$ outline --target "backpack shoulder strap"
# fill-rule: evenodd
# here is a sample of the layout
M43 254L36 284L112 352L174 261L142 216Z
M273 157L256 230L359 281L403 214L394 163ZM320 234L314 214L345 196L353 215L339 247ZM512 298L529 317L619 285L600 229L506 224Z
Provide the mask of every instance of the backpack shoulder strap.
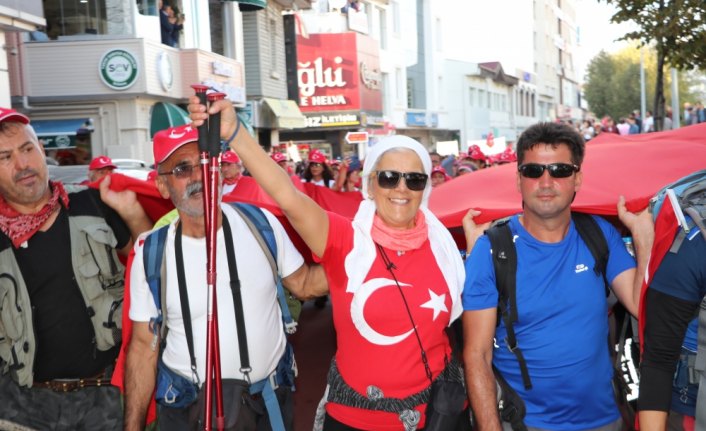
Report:
M516 285L517 255L511 230L509 226L509 220L505 220L485 231L490 241L498 293L498 316L503 319L507 333L505 342L509 349L517 358L520 368L524 385L527 390L532 388L531 381L524 355L518 345L514 329L514 324L517 320L518 310L516 299Z
M289 334L296 332L297 322L293 319L287 303L286 297L277 265L277 245L274 231L267 218L260 208L254 205L239 202L230 204L242 218L256 239L266 256L270 264L274 279L276 283L278 301L280 306L285 332Z
M606 277L606 272L609 255L609 251L605 236L598 223L592 215L583 213L572 212L572 217L577 232L589 249L595 261L594 272L598 275L602 275L605 285L607 295L609 292L609 283Z
M165 314L166 316L163 298L166 292L166 283L162 283L164 266L164 252L169 225L166 225L150 233L145 239L143 247L143 258L146 280L158 311L158 316L150 320L150 327L155 335L155 337L159 330L163 337L166 325L162 325Z

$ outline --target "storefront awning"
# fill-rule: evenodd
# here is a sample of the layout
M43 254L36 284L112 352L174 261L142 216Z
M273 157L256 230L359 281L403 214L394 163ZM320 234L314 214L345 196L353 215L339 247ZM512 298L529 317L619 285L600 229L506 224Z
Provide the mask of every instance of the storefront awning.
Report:
M158 102L152 108L150 124L150 136L153 137L157 132L168 128L187 124L191 122L186 111L174 104L163 102Z
M239 9L243 12L250 11L257 11L265 8L267 4L266 0L236 0L239 5Z
M36 133L38 138L43 141L44 147L48 149L55 148L74 148L76 144L75 137L78 135L89 135L93 131L88 118L80 118L76 119L46 120L35 120L31 121L31 125Z
M298 106L294 101L268 98L263 98L264 103L269 107L276 118L276 124L278 128L288 129L301 128L306 127L306 118L301 112Z

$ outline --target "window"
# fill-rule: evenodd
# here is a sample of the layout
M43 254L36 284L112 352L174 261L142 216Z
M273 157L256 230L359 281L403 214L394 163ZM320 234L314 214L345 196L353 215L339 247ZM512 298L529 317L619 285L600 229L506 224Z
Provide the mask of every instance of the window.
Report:
M381 8L376 8L379 12L379 31L380 49L388 49L387 36L387 13L385 9Z
M395 87L396 85L395 99L398 104L401 104L403 101L403 84L404 86L402 70L399 68L397 68L395 74Z
M407 103L406 107L409 108L415 106L414 103L414 81L412 78L408 78L407 81Z
M476 102L477 94L477 89L473 87L469 87L469 105L473 107L474 106L476 106L477 100Z
M436 18L435 22L436 30L435 28L436 38L436 50L439 51L443 51L443 34L442 23L441 18Z
M485 90L479 89L478 92L479 93L478 104L479 107L485 107L486 105L486 94Z
M399 4L396 0L391 3L392 19L392 30L395 35L400 35L400 9Z
M139 13L143 15L154 15L152 16L158 15L159 11L157 9L157 0L137 0L136 2Z
M44 5L44 13L47 23L46 34L51 39L56 39L60 36L109 34L118 34L123 35L132 34L133 30L131 23L123 24L112 22L108 26L106 2L97 0L45 0ZM111 16L117 15L128 16L132 15L132 3L126 2L122 3L110 3L110 12ZM136 4L140 12L147 15L158 15L156 0L142 0Z

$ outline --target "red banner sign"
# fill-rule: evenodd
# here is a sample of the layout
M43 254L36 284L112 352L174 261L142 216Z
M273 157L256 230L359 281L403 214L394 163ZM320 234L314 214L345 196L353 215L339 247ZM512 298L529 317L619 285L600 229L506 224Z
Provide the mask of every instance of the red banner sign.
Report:
M348 111L366 110L376 112L382 112L382 104L378 50L376 41L366 36L351 32L349 33L322 34L312 34L307 38L297 35L297 73L301 112Z

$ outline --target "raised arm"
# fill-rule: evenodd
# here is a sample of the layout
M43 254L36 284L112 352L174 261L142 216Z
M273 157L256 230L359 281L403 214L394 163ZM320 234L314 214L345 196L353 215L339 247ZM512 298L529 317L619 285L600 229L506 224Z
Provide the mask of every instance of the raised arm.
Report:
M112 180L111 176L106 176L99 185L101 200L107 205L117 212L128 228L130 232L131 240L117 252L123 255L127 256L131 250L134 242L140 234L149 230L152 228L152 223L146 213L137 199L136 193L131 190L114 191L109 188Z
M124 425L125 431L143 431L145 424L146 413L155 387L157 362L159 343L153 344L153 335L149 328L149 322L133 322L132 336L129 344L126 363L125 386L125 402Z
M232 150L237 153L252 176L265 191L272 197L282 210L289 221L313 253L319 256L323 254L327 242L328 230L328 217L325 211L315 202L305 194L296 189L286 172L277 165L265 152L236 117L232 104L226 100L217 101L210 106L210 112L206 114L206 107L199 103L197 96L191 96L188 108L194 126L202 125L207 118L209 114L221 113L221 138L228 141L233 137L229 144Z
M612 287L618 298L621 302L632 315L637 317L639 303L642 286L654 239L654 225L651 214L646 209L639 213L633 213L627 210L624 197L621 196L617 206L619 218L624 225L629 229L633 238L633 242L637 266L636 269L627 270L620 274L613 280Z

